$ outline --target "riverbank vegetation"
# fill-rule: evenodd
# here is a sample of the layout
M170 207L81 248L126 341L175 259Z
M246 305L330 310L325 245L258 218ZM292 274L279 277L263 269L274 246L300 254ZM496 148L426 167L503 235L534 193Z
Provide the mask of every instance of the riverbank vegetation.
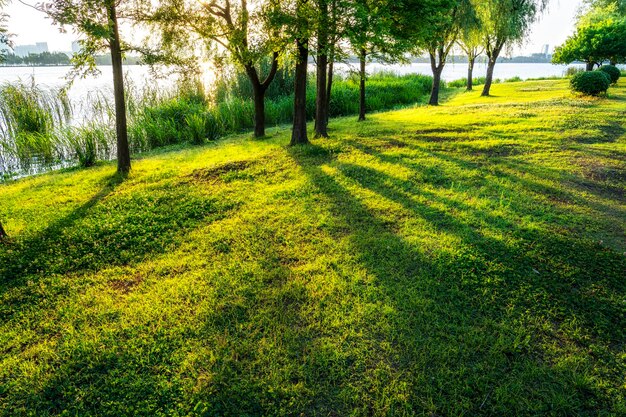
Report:
M109 160L115 157L116 138L114 105L106 94L97 94L89 97L85 102L71 103L63 91L45 88L23 82L2 85L0 89L0 113L5 121L0 132L0 166L6 180L15 175L40 172L50 168L73 165L90 166L98 160ZM169 89L156 89L149 86L140 89L130 83L127 87L129 147L134 155L163 146L186 143L200 144L231 133L241 132L254 127L254 105L251 88L244 74L236 71L222 76L211 91L207 92L199 82L182 82ZM377 73L368 78L368 111L382 111L424 102L431 87L431 77L416 75L398 76L392 73ZM293 76L289 71L280 70L278 79L268 91L265 114L267 126L275 126L291 122L293 115ZM359 110L359 77L337 75L333 87L333 95L329 104L330 117L357 115ZM315 105L315 85L310 81L307 88L307 108L310 121ZM75 123L70 123L73 114Z
M241 133L200 146L175 145L140 156L128 178L118 177L113 163L100 163L88 169L72 169L26 178L0 186L0 217L10 237L0 248L0 415L193 415L356 415L514 415L518 416L619 415L626 413L623 391L625 307L625 166L624 80L603 99L572 96L566 79L495 84L491 99L460 91L437 108L423 106L370 115L367 122L355 124L353 116L333 120L330 138L291 148L288 126L271 127L262 141Z

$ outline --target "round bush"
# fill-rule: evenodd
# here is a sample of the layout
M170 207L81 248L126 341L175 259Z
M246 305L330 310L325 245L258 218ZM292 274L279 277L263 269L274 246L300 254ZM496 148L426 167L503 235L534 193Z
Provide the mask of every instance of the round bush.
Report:
M607 91L610 86L610 79L602 71L591 71L589 72L584 72L576 74L570 80L571 89L576 92L582 93L586 95L598 95Z
M621 73L620 69L615 66L611 65L605 65L601 67L600 66L599 70L609 75L611 83L616 84L620 77L621 77Z

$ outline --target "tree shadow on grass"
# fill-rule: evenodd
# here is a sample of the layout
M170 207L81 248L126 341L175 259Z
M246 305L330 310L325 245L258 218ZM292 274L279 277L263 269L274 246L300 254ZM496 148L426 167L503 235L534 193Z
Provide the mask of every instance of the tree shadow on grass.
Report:
M466 211L473 209L421 191L417 187L365 167L324 159L322 150L313 145L309 150L292 149L291 154L314 185L330 202L332 213L345 221L357 260L376 278L376 284L395 311L371 327L361 329L365 336L385 345L388 349L372 349L368 362L374 373L389 384L386 394L368 372L356 367L347 372L355 382L339 379L333 384L342 399L369 392L369 415L432 412L439 415L488 415L502 413L510 415L532 415L543 412L592 414L597 408L611 406L592 383L582 383L575 369L557 369L542 357L547 353L533 345L544 336L534 335L525 328L525 323L544 319L578 317L601 341L620 344L621 332L611 327L621 320L622 306L586 291L598 272L607 276L608 290L625 290L615 282L624 263L600 249L556 236L519 229L513 224L491 217L486 213L469 213L496 228L508 227L523 243L516 245L492 238L432 203ZM463 242L457 253L439 253L427 256L428 250L409 243L391 226L341 184L345 179L402 206L440 232L456 236ZM540 276L532 269L547 257L553 265ZM359 410L359 404L339 401L346 410ZM386 412L376 408L384 404L379 395L389 395ZM415 199L408 190L421 195L424 202ZM535 384L537 375L541 375L541 388ZM405 403L393 401L404 396ZM591 263L588 257L591 252L594 259ZM459 380L465 389L459 391ZM590 267L582 272L578 267Z
M0 317L7 318L19 310L22 304L35 302L38 291L30 285L44 279L56 276L68 276L91 272L112 266L126 265L137 262L156 253L161 253L177 242L182 235L200 222L217 219L234 207L234 203L221 202L216 198L208 198L194 191L192 184L156 187L129 193L115 193L124 178L116 175L103 181L101 189L85 202L41 231L12 237L11 243L0 248L0 294L6 294L17 289L13 296L7 296L0 310Z

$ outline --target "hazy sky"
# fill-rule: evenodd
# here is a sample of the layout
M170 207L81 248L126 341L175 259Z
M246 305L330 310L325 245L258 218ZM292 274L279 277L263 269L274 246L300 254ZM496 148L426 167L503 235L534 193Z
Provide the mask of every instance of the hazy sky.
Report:
M70 51L71 43L77 37L71 33L60 34L58 27L52 26L50 20L46 19L42 14L20 3L16 0L13 0L11 5L5 9L10 16L8 25L11 33L17 35L14 39L15 45L28 44L44 41L48 42L49 47L51 51ZM527 54L540 51L543 45L549 44L551 48L562 43L573 30L574 18L582 0L551 0L549 10L535 26L527 43L520 49L515 52ZM23 0L32 5L39 0Z

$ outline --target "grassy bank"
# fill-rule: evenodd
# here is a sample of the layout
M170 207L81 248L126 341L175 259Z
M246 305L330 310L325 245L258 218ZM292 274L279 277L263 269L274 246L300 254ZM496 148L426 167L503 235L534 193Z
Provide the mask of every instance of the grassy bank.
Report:
M0 185L0 218L12 239L0 249L0 415L203 416L617 416L626 414L626 303L626 238L625 84L611 90L609 98L583 99L570 95L567 80L497 84L490 99L475 93L459 94L438 108L422 107L372 115L367 122L355 124L352 117L331 121L331 139L315 140L312 146L288 148L289 129L276 127L264 141L237 135L199 147L168 148L143 155L125 180L114 177L115 165L103 162L92 168L51 173Z
M50 90L28 83L0 84L0 181L16 175L36 173L59 166L78 165L86 168L99 160L108 160L115 157L115 139L114 106L111 98L101 94L90 97L84 103L71 103L62 91ZM129 141L131 152L135 154L174 144L201 144L226 135L253 129L254 109L250 84L245 74L239 73L228 79L222 80L209 91L195 82L185 82L170 89L160 90L150 85L140 90L130 82L127 95ZM430 90L432 77L418 75L399 76L391 73L377 73L368 78L367 95L367 108L369 112L393 109L424 101ZM276 126L290 122L293 118L293 74L289 68L282 69L266 96L266 124ZM358 114L359 86L356 77L339 77L335 79L330 106L330 117ZM309 117L313 117L315 106L315 80L310 76L307 94L307 110ZM76 120L70 124L73 113Z

